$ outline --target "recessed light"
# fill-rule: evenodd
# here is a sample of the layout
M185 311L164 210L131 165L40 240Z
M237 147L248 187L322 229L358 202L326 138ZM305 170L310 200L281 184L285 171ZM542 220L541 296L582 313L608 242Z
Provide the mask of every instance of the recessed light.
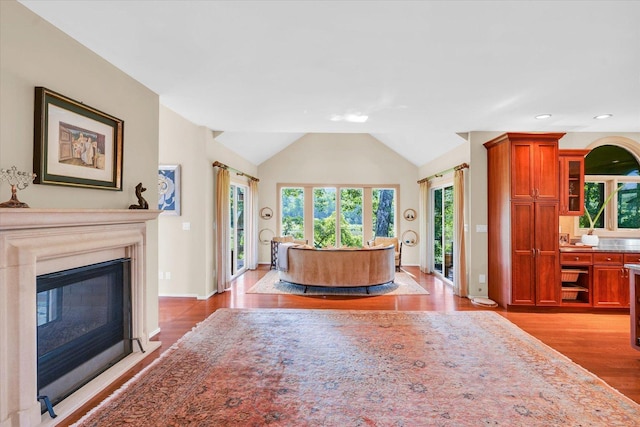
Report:
M338 122L343 121L355 123L363 123L368 120L368 116L360 113L347 113L349 114L340 115L334 114L330 116L330 120Z
M610 114L601 114L603 115L598 115L593 118L598 120L602 119L606 119L611 117L614 115Z
M535 119L541 120L549 118L553 116L550 114L541 114L536 116L535 115Z

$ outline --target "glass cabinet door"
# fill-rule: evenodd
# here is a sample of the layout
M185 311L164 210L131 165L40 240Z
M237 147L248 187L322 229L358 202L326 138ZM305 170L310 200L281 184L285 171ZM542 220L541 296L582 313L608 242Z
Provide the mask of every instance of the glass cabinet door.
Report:
M584 157L590 150L559 150L560 168L561 186L560 215L580 216L584 214Z

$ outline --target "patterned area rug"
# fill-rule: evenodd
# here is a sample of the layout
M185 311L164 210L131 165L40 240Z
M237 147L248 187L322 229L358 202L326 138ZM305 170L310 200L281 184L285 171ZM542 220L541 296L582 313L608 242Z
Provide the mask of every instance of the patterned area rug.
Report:
M347 295L360 296L369 295L373 296L378 295L410 295L423 294L428 296L429 292L419 285L409 274L402 272L395 272L395 282L369 287L369 294L365 287L340 288L308 286L305 294L305 286L279 281L278 271L271 270L250 289L245 293L283 294L306 295Z
M184 337L113 396L78 423L83 426L444 426L633 426L640 420L640 406L611 388L598 378L523 331L496 313L489 311L455 312L418 312L259 309L220 309Z

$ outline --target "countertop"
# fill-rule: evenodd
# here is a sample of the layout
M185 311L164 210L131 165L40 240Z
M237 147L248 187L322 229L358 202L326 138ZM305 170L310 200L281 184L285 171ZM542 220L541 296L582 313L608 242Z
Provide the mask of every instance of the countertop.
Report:
M594 247L580 244L560 245L560 252L607 252L630 253L640 253L640 239L607 239L601 238L598 246Z

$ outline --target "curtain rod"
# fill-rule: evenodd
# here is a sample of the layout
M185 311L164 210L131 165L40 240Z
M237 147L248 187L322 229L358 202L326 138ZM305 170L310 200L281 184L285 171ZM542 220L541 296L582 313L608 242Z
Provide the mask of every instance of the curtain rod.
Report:
M215 161L212 165L213 167L217 167L229 170L236 172L237 175L244 176L253 181L259 182L259 179L247 174L243 172L228 166L228 165L222 163L217 161Z
M416 182L419 184L437 177L441 177L445 174L452 171L455 171L467 168L469 168L469 166L466 162L456 166L445 170L433 175L429 176L418 181Z

